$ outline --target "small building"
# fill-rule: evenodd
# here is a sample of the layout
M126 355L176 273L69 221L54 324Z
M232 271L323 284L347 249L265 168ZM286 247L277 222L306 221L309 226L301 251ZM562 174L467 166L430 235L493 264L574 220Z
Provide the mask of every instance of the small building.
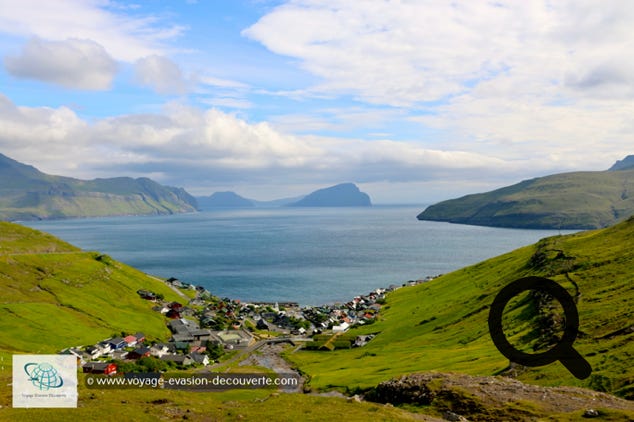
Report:
M129 351L123 350L117 350L113 352L112 351L111 357L112 355L112 359L117 360L124 360L127 358L128 352Z
M201 365L206 366L210 363L208 355L201 353L194 352L189 355L194 362L198 364L203 364Z
M90 346L86 347L85 352L89 355L91 359L95 359L101 356L102 354L102 348L95 346Z
M156 294L150 291L145 290L141 289L142 290L138 290L137 293L141 298L148 300L152 300L152 301L156 300Z
M153 345L150 349L150 356L154 356L159 358L169 353L169 348L167 345L158 343L160 344L158 344Z
M116 374L117 370L117 366L113 363L99 362L88 362L81 367L84 373L112 375Z
M188 342L178 341L172 343L175 350L176 351L182 351L180 352L188 351L190 347L190 343Z
M349 329L349 325L347 322L343 322L339 325L337 325L332 327L332 331L335 333L339 333L347 331Z
M193 335L186 333L188 334L173 334L172 338L172 342L184 342L186 343L193 342L195 339Z
M83 365L85 362L85 358L89 357L79 349L81 348L73 347L71 348L67 348L61 351L60 354L65 355L71 355L76 357L78 366Z
M218 344L228 349L245 349L255 343L255 340L251 334L244 330L224 330L222 331L212 331L210 341L213 344Z
M109 340L105 340L94 346L97 347L100 351L101 355L106 355L112 352L113 349L111 344L110 344Z
M137 339L136 337L132 335L129 335L125 337L124 338L125 343L126 341L127 347L132 347L136 345L137 343Z
M194 338L194 340L202 341L206 341L210 339L211 337L211 331L208 329L195 329L190 331L190 333Z
M116 337L106 341L110 344L112 350L117 350L122 349L127 346L127 342L122 338L120 337Z
M170 321L169 326L170 330L174 333L183 334L189 334L191 330L195 330L199 328L198 324L194 321L185 319L175 319L172 321Z
M148 357L151 355L151 351L149 347L140 347L128 353L127 358L130 359L135 359L133 360L139 359L143 357Z
M167 305L168 307L169 308L176 311L180 311L183 307L183 306L181 303L177 302L172 302Z
M179 319L181 318L181 314L180 312L173 309L169 309L166 313L165 315L167 318L174 319Z
M173 362L180 365L184 366L188 366L192 364L193 362L192 358L186 355L178 354L169 354L161 357L160 359L163 361Z
M190 348L190 352L193 353L202 353L206 352L206 346L200 345L191 345Z

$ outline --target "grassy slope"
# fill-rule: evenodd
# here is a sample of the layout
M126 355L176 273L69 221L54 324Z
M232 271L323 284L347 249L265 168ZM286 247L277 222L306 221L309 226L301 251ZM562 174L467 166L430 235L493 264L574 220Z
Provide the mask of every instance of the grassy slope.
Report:
M139 298L135 291L141 288L163 293L168 300L180 300L178 296L164 284L136 270L96 253L84 252L50 235L14 224L0 222L0 420L22 421L43 420L51 421L96 420L123 411L119 416L123 420L147 421L180 419L199 420L334 420L345 414L348 421L387 420L420 420L407 411L371 403L359 403L340 398L290 394L272 394L267 390L248 391L238 390L219 393L196 393L173 391L137 390L111 390L87 389L83 383L83 374L79 374L79 403L77 409L11 409L11 362L13 353L55 353L64 347L82 344L91 344L122 330L129 332L143 331L147 336L164 339L169 336L163 316L151 310L151 303Z
M49 235L9 223L0 223L0 284L2 292L0 299L0 311L3 316L0 320L0 349L44 353L55 352L65 347L95 342L123 330L128 332L143 331L149 336L161 338L169 334L161 314L151 311L151 303L140 298L135 292L143 287L164 294L166 298L178 299L177 295L167 286L136 270L95 252L84 252Z
M565 274L577 282L582 293L579 305L581 329L586 335L574 345L589 360L594 369L593 379L578 382L558 363L521 373L520 379L541 384L591 385L613 391L625 388L632 379L631 359L633 334L617 335L609 339L596 339L631 324L632 293L631 278L634 254L628 247L634 239L634 220L610 229L550 239L445 276L435 281L415 287L400 289L389 296L381 321L362 330L382 333L364 348L333 352L300 352L289 354L312 378L312 387L339 386L344 389L367 388L395 375L428 370L446 370L476 374L492 374L506 367L507 363L490 342L486 328L487 307L500 287L519 276L529 274L547 275L572 288ZM265 390L199 394L183 392L142 390L88 390L80 384L78 409L11 409L11 352L20 351L48 353L70 344L89 343L118 330L142 330L151 335L166 333L163 322L147 303L136 299L135 289L142 288L161 291L169 298L174 294L163 285L135 270L93 253L83 252L50 236L12 224L0 223L0 283L3 293L0 308L22 305L31 312L20 314L2 313L0 325L0 368L0 420L67 420L71 417L90 421L121 410L139 420L173 419L208 420L333 420L345 415L346 420L413 420L413 415L401 409L369 403L356 403L337 398L292 394L271 395ZM137 313L133 317L117 306L128 300ZM108 302L96 299L101 293L109 296ZM553 249L566 251L564 258ZM95 314L85 315L87 308Z
M567 278L576 282L581 294L578 305L581 335L575 343L575 348L587 358L593 368L591 377L582 381L575 378L558 362L543 367L527 369L517 377L523 381L545 385L563 385L584 386L632 397L634 373L631 363L634 352L634 332L617 333L631 326L634 319L634 286L631 279L634 274L634 218L607 229L545 239L538 243L457 271L416 287L402 288L390 294L382 312L381 321L358 330L359 333L381 332L378 336L363 348L330 352L304 351L288 355L302 370L312 377L311 385L315 388L337 387L342 389L369 388L382 381L401 374L431 370L460 372L476 375L492 375L508 367L508 362L497 350L490 339L487 323L489 305L501 287L516 279L528 275L547 276L559 282L574 295L574 286Z
M623 171L579 172L560 174L529 180L490 192L466 196L461 198L445 201L429 207L417 217L423 220L448 221L459 223L511 227L544 228L601 228L615 223L634 214L634 170Z

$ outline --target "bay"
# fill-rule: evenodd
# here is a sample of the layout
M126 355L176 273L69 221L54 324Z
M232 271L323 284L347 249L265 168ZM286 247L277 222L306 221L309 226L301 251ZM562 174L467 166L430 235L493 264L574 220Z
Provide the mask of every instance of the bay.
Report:
M142 216L80 219L27 222L23 224L51 233L85 250L97 250L150 274L165 278L172 277L197 285L203 286L216 295L249 301L291 301L306 305L317 305L347 300L377 288L452 271L559 233L555 230L508 229L419 221L415 217L424 208L420 206L375 206L370 208L310 208L230 209L164 216Z

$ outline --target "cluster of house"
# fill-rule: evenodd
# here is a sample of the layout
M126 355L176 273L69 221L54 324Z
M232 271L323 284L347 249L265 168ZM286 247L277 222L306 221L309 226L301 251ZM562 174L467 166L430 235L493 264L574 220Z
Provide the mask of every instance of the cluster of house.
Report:
M326 329L331 329L335 332L343 332L354 325L371 323L378 315L386 294L401 287L412 286L432 280L439 276L429 276L422 279L409 281L400 285L392 285L386 288L378 288L365 295L357 296L347 303L326 305L315 307L300 307L297 303L291 302L269 303L260 302L254 303L245 303L227 298L217 299L202 287L182 282L174 278L166 280L172 286L187 289L195 290L199 293L187 306L174 302L156 306L155 310L159 311L171 318L198 317L200 326L217 329L221 328L238 330L244 328L243 324L246 318L256 322L256 328L263 330L274 328L285 330L294 335L303 335L308 333L307 329L318 333ZM202 311L193 311L192 306L202 307ZM218 322L223 321L224 325Z
M141 297L158 303L154 308L170 319L168 325L173 335L167 343L148 344L143 333L106 339L88 347L74 347L66 349L61 353L76 355L85 373L115 374L118 366L111 361L132 361L151 356L183 366L199 363L206 366L211 362L206 352L209 345L221 346L225 349L246 349L255 342L254 336L242 326L246 318L256 322L256 328L263 330L280 329L295 335L308 334L307 328L312 328L312 333L320 333L327 328L335 332L344 332L353 325L370 323L377 317L386 294L401 287L423 283L437 277L427 277L420 280L410 281L402 285L376 289L365 295L358 296L345 303L302 308L296 303L245 303L227 298L219 299L214 297L204 288L180 281L174 278L166 281L173 286L183 289L197 290L198 295L186 306L177 302L163 302L162 296L147 290L136 291ZM372 339L372 335L357 338L355 346L359 347ZM223 329L210 329L214 327Z
M303 308L303 315L308 320L316 327L317 331L325 329L331 329L335 332L345 332L352 326L356 324L362 325L372 322L378 315L386 293L391 290L384 288L379 288L365 295L357 296L350 301L343 304L325 305L318 307L309 307Z
M175 344L189 348L190 351L205 352L207 344L223 346L226 349L245 349L252 345L255 341L254 337L247 331L242 329L236 330L213 330L202 328L195 321L187 319L174 319L169 323L170 330L173 332L171 341Z
M153 356L164 361L170 361L183 366L187 366L196 363L207 366L210 362L209 358L205 353L205 347L191 348L173 341L166 343L156 343L151 345L146 342L143 333L138 333L122 337L115 337L103 340L94 345L85 347L81 346L64 349L61 353L75 355L84 373L91 373L111 375L116 373L117 365L111 361L134 361L146 357Z

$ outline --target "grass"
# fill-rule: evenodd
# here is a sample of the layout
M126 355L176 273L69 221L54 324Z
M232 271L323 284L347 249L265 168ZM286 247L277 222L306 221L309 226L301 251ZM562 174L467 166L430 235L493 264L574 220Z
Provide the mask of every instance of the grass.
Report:
M552 278L574 293L578 289L581 294L578 303L582 334L574 346L592 365L594 374L587 380L576 380L559 362L538 368L526 368L517 375L520 380L545 385L576 385L627 395L632 394L634 334L624 329L631 326L634 295L632 284L634 253L634 218L612 228L566 236L556 236L414 287L402 288L390 294L376 323L346 333L347 339L359 334L379 333L366 347L328 352L300 351L286 354L308 378L312 390L331 389L354 393L370 389L380 382L403 374L433 370L489 376L504 370L508 364L491 342L487 328L488 306L501 287L521 276L538 275ZM72 419L94 420L123 410L137 421L164 419L215 420L348 420L418 420L407 409L425 413L436 412L441 408L400 408L319 395L279 394L266 390L237 390L215 393L151 390L89 390L80 384L78 409L11 409L11 355L16 352L53 353L66 346L92 343L118 331L143 331L150 337L164 338L167 334L163 317L150 309L152 305L138 297L135 291L142 288L162 293L169 301L179 299L164 283L98 253L81 251L50 236L11 224L2 224L0 238L0 284L3 294L0 305L0 420L25 421L44 419L51 421ZM553 420L575 420L580 414L552 415ZM618 420L624 413L605 410L606 420ZM518 409L528 409L533 403L517 403Z
M634 355L634 334L626 330L634 318L634 287L632 283L634 255L634 218L611 228L565 236L557 236L446 275L418 286L402 288L388 295L387 304L374 325L350 331L359 334L380 333L364 347L350 350L320 351L302 351L287 355L290 360L311 377L310 386L316 390L332 388L348 391L368 389L380 382L402 374L434 370L460 372L475 375L492 375L504 370L510 364L497 350L490 339L487 322L489 307L494 297L503 286L520 277L534 275L549 277L563 285L574 296L576 283L581 294L577 305L580 317L580 335L574 346L590 363L593 369L591 377L585 380L577 380L558 362L540 368L526 368L519 376L519 380L546 385L562 385L583 386L616 393L630 391L634 374L630 361ZM513 343L520 340L516 337L509 340ZM518 331L517 336L526 334Z
M114 333L143 331L147 337L164 339L169 333L162 315L151 310L153 303L142 299L135 292L140 289L147 289L164 295L167 300L181 299L168 286L141 272L96 252L83 252L49 235L8 223L0 223L0 283L2 290L0 309L4 316L0 321L0 349L28 352L51 353L66 347L92 343L110 336Z
M73 409L30 409L12 408L11 388L7 385L11 382L11 354L5 351L0 351L0 420L16 422L23 421L44 420L52 422L74 420L100 420L109 415L116 415L119 420L149 421L164 420L222 421L239 420L313 421L338 420L342 415L346 415L346 420L364 422L369 420L386 421L408 421L419 420L412 413L394 407L364 402L360 403L342 398L280 393L265 389L255 390L232 390L221 392L193 392L170 390L136 389L89 389L84 386L84 374L78 374L79 388L79 396L78 407Z
M151 310L152 303L141 299L135 292L140 288L164 294L167 300L182 300L168 286L157 280L99 253L82 251L49 235L10 223L0 223L0 313L0 420L29 421L41 419L49 421L94 420L115 414L124 420L147 421L179 419L198 420L278 420L283 421L336 419L344 414L349 421L386 420L415 420L413 415L403 410L371 403L359 403L340 398L278 393L267 390L236 390L200 393L169 390L106 390L88 389L82 384L83 374L79 374L79 401L77 409L15 409L11 407L12 357L13 353L55 353L64 347L93 343L115 333L143 331L148 338L164 339L169 336L164 317ZM239 367L236 363L231 371L262 371L257 367ZM118 414L124 408L125 414Z

